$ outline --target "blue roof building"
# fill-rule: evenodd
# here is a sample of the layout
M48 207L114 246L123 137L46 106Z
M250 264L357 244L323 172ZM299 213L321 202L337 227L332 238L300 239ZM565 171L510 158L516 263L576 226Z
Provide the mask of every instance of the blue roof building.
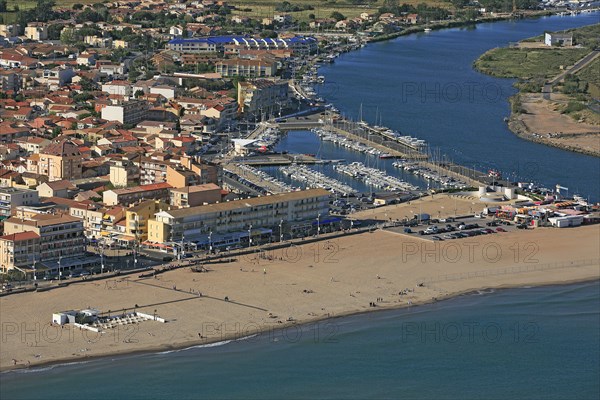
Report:
M255 38L248 35L239 35L237 36L215 36L184 39L186 38L177 38L169 41L167 45L169 49L182 52L195 53L223 52L226 45L231 45L243 47L249 49L290 49L297 54L311 54L317 50L317 40L312 37L297 36L290 38Z

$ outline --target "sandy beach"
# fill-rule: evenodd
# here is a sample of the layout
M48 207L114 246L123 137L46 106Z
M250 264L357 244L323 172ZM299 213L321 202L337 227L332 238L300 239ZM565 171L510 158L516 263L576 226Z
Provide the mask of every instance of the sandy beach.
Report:
M263 256L242 256L234 262L210 264L206 273L194 273L188 268L179 269L151 278L139 278L135 275L101 281L84 282L45 292L16 294L0 298L0 321L1 327L0 370L135 352L167 350L246 336L287 326L373 310L413 306L480 289L563 283L600 278L600 225L567 229L543 228L437 242L386 230L382 230L268 252ZM50 326L52 312L91 307L117 314L136 305L138 311L165 318L167 323L151 321L109 329L100 334L67 327ZM474 205L472 200L441 197L385 208L354 215L358 218L402 218L413 209L433 214L438 210L445 210L444 214L453 215L455 204L459 212L468 212Z
M600 127L597 122L597 117L590 110L580 113L583 119L578 121L560 112L560 107L568 104L569 98L560 94L551 94L551 100L545 100L540 93L525 93L520 95L522 107L525 112L512 116L509 126L514 133L526 139L568 150L596 156L600 156Z

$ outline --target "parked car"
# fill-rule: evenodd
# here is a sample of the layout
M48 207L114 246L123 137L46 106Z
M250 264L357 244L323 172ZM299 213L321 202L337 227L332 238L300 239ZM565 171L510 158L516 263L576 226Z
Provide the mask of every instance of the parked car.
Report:
M527 225L525 224L521 224L523 223L519 224L516 225L517 229L527 229Z
M411 229L409 228L404 228L404 233L408 233L409 234L413 233Z
M442 241L443 239L441 237L437 236L432 236L432 240L437 241Z
M499 227L495 229L497 230L495 231L500 232L508 232L504 229L505 228Z
M495 231L489 228L485 228L487 229L482 230L489 234L494 233L495 233Z
M424 233L427 234L434 234L438 232L438 227L434 225L427 228Z

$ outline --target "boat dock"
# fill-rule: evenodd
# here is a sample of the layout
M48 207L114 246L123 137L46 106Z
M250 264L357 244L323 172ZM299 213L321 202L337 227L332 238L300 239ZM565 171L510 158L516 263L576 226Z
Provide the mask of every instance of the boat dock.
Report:
M344 162L344 159L337 159L325 160L319 159L312 155L306 154L265 154L263 155L258 155L250 157L240 158L235 160L236 163L255 166L282 166L294 164L327 164Z
M264 172L250 166L237 163L230 163L223 167L228 173L237 175L242 180L241 184L248 184L248 182L260 188L264 192L274 194L289 192L296 189L272 177Z
M370 168L359 162L354 162L348 165L342 164L333 167L338 172L349 176L355 179L363 181L366 184L386 191L390 191L394 192L399 191L411 191L418 190L418 188L408 183L390 175L383 171L375 168Z
M343 183L320 172L311 169L304 165L299 165L295 164L290 166L285 166L279 167L279 171L284 175L292 179L292 180L300 182L311 188L320 188L328 190L341 196L347 196L356 194L357 191L351 187Z
M324 124L324 129L336 134L344 136L353 141L362 143L365 145L378 150L390 156L390 158L404 158L414 160L423 160L427 159L427 154L421 152L405 144L394 142L388 139L380 132L371 128L351 122L345 121L338 121L332 124Z
M379 150L392 157L411 161L428 170L435 171L441 177L446 177L456 181L461 181L472 187L488 184L490 179L484 172L449 162L438 163L429 156L427 147L422 145L422 141L412 137L413 144L402 143L411 136L401 136L388 129L381 127L371 127L364 123L357 123L329 115L329 123L324 123L324 130L329 130L337 134L342 135L354 141L359 141L366 145ZM390 140L392 135L398 140Z

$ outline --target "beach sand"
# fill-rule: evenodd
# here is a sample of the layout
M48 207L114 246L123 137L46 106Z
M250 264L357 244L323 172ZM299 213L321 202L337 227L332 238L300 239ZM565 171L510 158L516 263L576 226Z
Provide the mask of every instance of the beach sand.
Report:
M439 242L382 230L272 251L264 254L271 260L254 255L240 257L236 262L207 265L211 272L195 273L188 268L171 271L154 278L139 279L136 275L101 281L84 282L45 292L16 294L0 298L0 323L2 328L0 347L0 370L47 363L145 351L165 350L247 336L296 323L303 323L378 309L396 308L439 300L477 289L563 283L600 278L600 225L567 229L542 228ZM168 323L149 321L108 330L100 334L68 327L50 327L53 312L91 307L116 314L125 308L131 310L137 303L139 311L164 317ZM409 207L419 207L418 202L410 205L385 207L363 217L403 218ZM422 212L432 212L441 205L442 197L423 201ZM463 211L472 207L471 201L460 200ZM444 210L448 211L450 199L446 198ZM411 289L406 295L398 295L405 289Z

